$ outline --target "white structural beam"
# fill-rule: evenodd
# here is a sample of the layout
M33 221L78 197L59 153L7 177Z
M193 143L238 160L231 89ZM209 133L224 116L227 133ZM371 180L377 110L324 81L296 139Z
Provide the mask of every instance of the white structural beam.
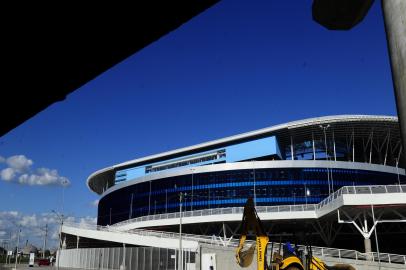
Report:
M343 194L343 205L372 205L370 204L377 205L385 205L402 204L406 204L406 194L404 193L386 193L384 194Z
M62 229L63 233L77 236L105 241L115 242L140 246L150 246L162 248L179 249L179 239L175 238L169 238L154 236L143 235L132 233L128 233L113 231L108 231L83 228L72 227L68 225L64 225ZM182 244L183 249L197 250L198 246L198 241L184 240L183 239Z
M196 224L205 223L238 221L242 221L242 213L237 213L235 214L222 214L212 215L198 216L188 217L182 216L182 224ZM310 210L308 211L298 211L282 212L258 213L261 220L280 220L301 219L312 219L317 218L316 214L314 210ZM179 218L171 218L167 219L149 220L131 223L114 227L120 230L125 231L138 228L143 228L159 226L175 225L179 224Z

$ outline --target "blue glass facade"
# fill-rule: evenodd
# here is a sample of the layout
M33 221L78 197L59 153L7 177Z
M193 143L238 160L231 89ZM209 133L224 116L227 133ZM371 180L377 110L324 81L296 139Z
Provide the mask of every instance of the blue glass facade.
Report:
M263 138L230 145L224 147L196 153L189 155L185 155L179 158L170 159L166 159L163 161L154 163L150 163L140 166L117 171L115 174L115 183L131 180L145 175L162 171L183 167L192 167L220 163L227 162L227 163L254 159L266 157L272 157L275 159L281 159L282 157L277 139L275 136L271 136Z
M175 212L179 211L179 192L187 193L184 203L186 210L192 210L227 207L239 207L244 205L248 197L255 197L257 205L273 205L318 203L328 195L327 168L271 168L269 169L253 169L213 172L185 175L159 179L147 182L138 183L113 191L102 198L99 203L98 218L98 225L113 224L131 218L154 214ZM335 190L342 186L357 185L392 184L397 182L397 175L389 173L350 169L329 169L331 181ZM402 181L406 180L406 176L401 176Z

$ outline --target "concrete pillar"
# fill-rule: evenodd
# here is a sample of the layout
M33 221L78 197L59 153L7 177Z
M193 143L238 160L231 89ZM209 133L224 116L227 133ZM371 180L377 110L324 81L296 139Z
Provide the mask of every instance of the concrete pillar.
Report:
M388 46L392 73L392 77L394 88L400 127L401 131L401 136L403 143L403 160L406 160L405 154L406 138L406 0L382 0L382 7ZM406 165L404 161L401 167L405 168Z
M372 248L371 247L371 242L370 238L364 238L364 242L365 252L367 254L366 256L366 260L371 261L373 260Z
M371 242L370 238L364 238L364 241L365 253L369 253L372 252L371 243Z
M123 257L122 262L120 266L120 270L126 270L126 245L127 244L123 243Z
M78 249L79 248L79 244L80 238L81 237L77 236L77 242L76 249Z

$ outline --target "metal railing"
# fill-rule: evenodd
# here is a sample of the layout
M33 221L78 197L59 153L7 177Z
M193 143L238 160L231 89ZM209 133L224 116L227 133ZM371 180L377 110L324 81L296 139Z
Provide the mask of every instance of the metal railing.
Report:
M291 212L300 211L300 212L307 211L315 211L317 208L317 204L308 204L306 205L289 205L267 206L257 206L255 210L259 213ZM195 217L216 215L233 214L242 214L244 207L229 207L227 208L218 208L206 209L190 211L186 211L182 213L182 217ZM148 221L155 220L170 219L179 218L180 216L179 212L175 212L171 213L167 213L152 215L144 216L131 219L116 223L110 226L119 227L128 224L132 223Z
M344 194L372 194L395 193L406 193L406 185L378 185L376 186L346 186L339 189L317 204L284 205L270 206L257 206L256 209L258 213L290 212L298 211L302 212L307 211L316 211L329 204L335 201ZM184 211L182 217L193 217L217 215L232 214L243 214L243 207L229 207L227 208L218 208L189 211ZM179 212L174 212L172 213L168 213L144 216L131 219L116 223L110 226L120 227L127 224L141 222L156 220L180 218Z
M317 205L317 209L320 209L328 204L329 204L336 200L340 197L345 194L374 194L397 193L406 193L406 185L375 185L373 186L345 186L336 191L323 200L319 203Z
M134 229L126 231L119 230L111 226L102 226L93 224L77 223L65 223L64 226L69 227L90 230L94 230L108 232L123 234L125 235L134 234L142 236L153 236L161 238L174 239L179 239L179 233L166 232L162 231L158 231L142 229ZM188 234L182 233L182 239L185 240L195 241L200 243L204 243L218 246L222 245L221 242L215 239L211 236L199 235Z
M406 265L406 255L393 254L387 253L379 253L379 259L378 257L378 253L374 252L366 253L362 253L358 251L354 250L338 249L322 247L312 247L312 251L314 256L323 257L330 257L342 259L348 259L368 261L373 261L378 262L378 261L387 263L404 264Z

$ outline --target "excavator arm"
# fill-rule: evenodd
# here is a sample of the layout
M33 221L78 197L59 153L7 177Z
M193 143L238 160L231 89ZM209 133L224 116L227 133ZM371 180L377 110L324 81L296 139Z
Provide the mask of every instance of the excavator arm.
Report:
M271 264L271 268L266 264L266 252L269 239L266 233L255 209L252 198L248 198L244 208L243 216L241 225L242 229L239 245L236 250L236 259L238 264L242 267L247 267L251 265L255 251L255 247L257 250L257 270L266 270L270 269L282 270L304 270L303 264L299 258L295 256L289 257L284 259L280 258L277 262ZM247 238L248 233L252 233L256 235L256 240L255 244L251 245L248 249L244 250L244 244Z
M266 262L266 252L269 239L262 225L254 206L253 198L248 198L244 208L241 226L242 227L240 241L239 239L239 244L236 250L236 259L239 266L244 267L249 267L253 260L255 249L257 249L257 270L304 270L305 268L300 258L296 254L292 254L283 258L280 254L275 253L274 259L269 268ZM306 261L306 270L355 270L355 268L348 264L338 264L331 266L326 265L321 259L313 256L310 247L308 257L308 261ZM244 249L244 244L249 233L255 234L256 238L256 242L247 249Z
M254 254L255 248L257 249L257 270L263 270L268 268L266 264L266 251L269 239L264 230L261 222L256 212L252 198L249 198L246 203L243 214L242 223L242 231L238 247L236 251L236 259L238 264L242 267L248 267L252 262ZM249 232L253 232L256 236L256 243L246 250L243 250L246 239Z

